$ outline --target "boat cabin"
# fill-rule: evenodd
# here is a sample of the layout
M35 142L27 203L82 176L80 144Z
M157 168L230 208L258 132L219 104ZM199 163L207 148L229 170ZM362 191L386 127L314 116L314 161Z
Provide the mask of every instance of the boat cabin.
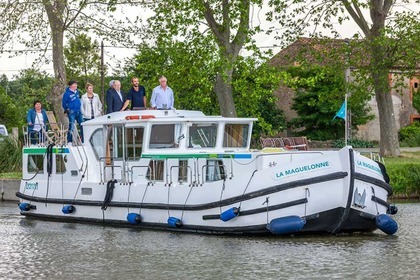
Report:
M63 173L67 169L72 170L73 174L85 173L82 169L86 168L87 179L104 183L110 180L115 179L124 182L131 183L144 176L148 182L163 181L168 184L174 182L177 176L179 182L187 182L194 184L221 179L228 171L223 158L233 158L235 153L247 152L250 147L251 135L254 118L226 118L219 116L206 116L201 112L197 111L153 110L141 110L137 111L115 112L83 123L83 129L85 140L83 144L77 146L78 140L71 144L64 143L55 160L55 169L57 173ZM27 160L28 174L42 167L44 158L42 153L32 153L28 150L29 156ZM70 163L65 151L72 153L74 158L74 164ZM39 146L48 146L48 142ZM78 166L69 168L69 165Z

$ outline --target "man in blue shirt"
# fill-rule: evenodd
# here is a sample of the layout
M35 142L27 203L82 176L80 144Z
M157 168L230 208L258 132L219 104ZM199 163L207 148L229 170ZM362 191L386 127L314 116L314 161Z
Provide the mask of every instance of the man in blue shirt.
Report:
M174 96L173 92L171 88L167 86L167 81L166 77L162 76L159 79L160 84L161 85L154 88L152 94L151 101L150 101L152 109L170 109L174 108Z
M81 110L81 102L79 96L79 92L77 89L77 82L73 80L69 82L65 92L64 91L62 102L62 106L69 119L69 128L67 136L67 142L70 143L72 142L72 133L75 126L75 121L79 122L80 130L80 136L83 143L83 129L81 125L83 122L83 116Z
M146 107L146 94L145 89L143 86L139 85L139 79L136 77L132 77L131 81L132 83L132 87L128 93L127 95L127 99L122 109L123 110L125 110L129 105L131 101L131 108L132 110L144 108Z

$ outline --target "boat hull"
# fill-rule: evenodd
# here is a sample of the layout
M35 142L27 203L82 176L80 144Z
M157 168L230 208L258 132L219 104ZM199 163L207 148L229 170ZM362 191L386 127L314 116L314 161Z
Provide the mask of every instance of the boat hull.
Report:
M324 233L337 234L346 232L370 232L378 229L374 219L381 214L386 214L389 207L387 200L392 190L378 164L354 152L349 146L339 151L323 152L276 153L269 154L253 153L229 156L219 160L232 176L221 176L219 180L206 181L203 174L208 166L204 165L200 166L200 159L194 158L188 160L197 172L197 176L191 175L189 182L175 182L171 179L173 169L178 168L173 156L165 161L166 178L159 182L145 179L146 174L137 174L140 179L129 181L114 177L106 182L92 175L88 178L72 169L70 173L75 179L43 174L32 180L22 180L21 187L17 195L21 200L21 214L27 217L74 222L84 222L125 226L138 228L221 234L286 234ZM71 164L71 148L67 160ZM191 179L198 177L198 183Z

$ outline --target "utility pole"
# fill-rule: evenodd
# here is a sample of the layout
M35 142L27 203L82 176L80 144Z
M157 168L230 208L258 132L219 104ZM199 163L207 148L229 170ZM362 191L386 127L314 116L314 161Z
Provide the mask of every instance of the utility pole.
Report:
M101 96L102 104L105 104L105 97L104 80L104 71L105 73L104 64L104 44L102 40L101 43Z

